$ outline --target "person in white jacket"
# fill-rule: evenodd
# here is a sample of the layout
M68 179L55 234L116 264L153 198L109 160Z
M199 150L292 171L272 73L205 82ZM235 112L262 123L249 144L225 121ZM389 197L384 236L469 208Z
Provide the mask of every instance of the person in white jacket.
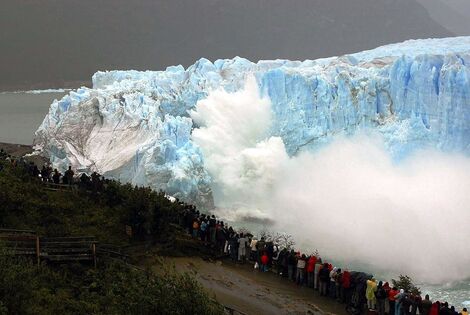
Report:
M257 253L257 246L256 246L258 241L256 237L253 237L250 244L251 251L250 252L250 260L252 261L256 261L258 260Z

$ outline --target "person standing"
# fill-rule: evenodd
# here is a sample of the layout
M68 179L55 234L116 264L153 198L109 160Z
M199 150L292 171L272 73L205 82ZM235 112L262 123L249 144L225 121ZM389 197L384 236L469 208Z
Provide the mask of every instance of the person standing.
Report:
M329 289L329 294L332 299L336 298L336 283L337 267L335 267L330 271L329 278L330 276Z
M288 276L289 280L294 281L295 281L295 269L297 262L297 261L294 250L291 250L291 251L288 256Z
M322 264L322 259L320 258L318 258L315 264L314 275L314 288L315 290L319 290L320 283L319 278L319 272L321 268Z
M429 295L425 295L425 298L421 303L420 315L429 315L432 306L432 302L430 299Z
M236 262L238 257L238 253L239 243L238 244L239 235L234 232L233 232L230 238L229 239L229 250L232 261Z
M257 243L258 241L256 237L253 237L250 244L251 251L250 252L250 260L253 261L257 261Z
M389 315L394 315L395 313L395 304L396 300L395 296L399 293L399 290L395 287L393 287L388 293L389 311Z
M440 303L441 302L437 301L436 302L432 304L429 314L430 315L439 315L440 313Z
M266 272L268 271L268 267L269 259L267 251L263 251L261 255L261 270L262 272Z
M54 172L52 177L54 184L59 184L60 182L60 178L61 174L59 173L57 169L54 169Z
M307 276L307 283L308 287L313 288L314 286L314 276L315 266L317 259L315 255L313 255L309 257L307 264L307 270L306 268Z
M343 272L342 277L342 295L341 293L343 303L349 304L351 297L351 275L348 269L347 269Z
M394 314L397 315L401 315L402 313L402 302L406 295L403 289L400 289L399 293L395 295L395 310Z
M212 215L210 219L209 220L209 233L210 241L213 247L214 245L215 247L216 239L216 226L217 222L215 216L216 215Z
M402 299L401 301L401 305L402 311L404 315L409 315L411 314L410 309L412 305L412 299L409 293L405 293L405 295Z
M65 181L64 184L73 185L73 181L74 173L72 169L72 166L69 166L68 170L64 173L64 178L62 179L66 179L66 183Z
M338 268L336 274L335 278L336 292L336 297L338 302L341 302L343 298L342 295L342 278L343 274L341 268Z
M306 256L303 254L302 256L298 258L297 263L296 279L296 283L299 285L302 285L304 280L304 272L306 264Z
M245 262L246 254L246 248L248 244L248 240L244 235L243 233L240 233L240 237L238 240L238 260L242 262L243 263Z
M198 219L194 219L192 226L192 234L193 238L197 239L199 235L199 232L200 224Z
M412 295L412 308L411 313L412 315L416 315L418 310L420 310L420 315L421 313L422 299L420 295L418 294L414 295Z
M375 310L376 306L376 300L375 293L377 290L377 283L375 279L373 278L369 280L367 280L366 298L367 300L368 309L371 310Z
M323 296L327 296L328 294L328 286L330 278L329 276L330 272L327 263L324 263L319 272L320 290L320 295Z
M377 289L375 293L375 295L377 302L377 310L379 315L384 315L385 313L385 301L387 297L387 295L385 289L384 289L382 281L380 281L377 287Z

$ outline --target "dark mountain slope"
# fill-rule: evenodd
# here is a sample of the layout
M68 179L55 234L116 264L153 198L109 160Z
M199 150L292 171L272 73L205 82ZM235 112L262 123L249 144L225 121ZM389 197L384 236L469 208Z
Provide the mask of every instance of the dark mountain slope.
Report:
M178 64L189 65L202 56L212 59L233 57L239 55L253 60L278 58L299 59L311 59L353 52L371 48L384 44L414 38L440 37L453 36L450 32L432 20L425 9L414 0L189 0L40 0L3 0L0 4L0 89L5 89L41 83L46 86L57 86L69 81L86 80L97 70L114 69L163 69L169 65Z
M418 0L428 11L431 17L440 24L444 26L444 27L457 35L470 35L470 0Z

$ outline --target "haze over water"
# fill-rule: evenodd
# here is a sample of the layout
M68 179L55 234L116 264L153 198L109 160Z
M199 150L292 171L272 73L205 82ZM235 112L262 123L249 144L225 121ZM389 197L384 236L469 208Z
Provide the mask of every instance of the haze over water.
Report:
M33 143L34 133L44 118L48 111L50 105L54 99L60 99L65 93L63 92L59 93L55 92L51 93L39 93L39 94L27 92L4 92L0 94L0 142L31 145Z

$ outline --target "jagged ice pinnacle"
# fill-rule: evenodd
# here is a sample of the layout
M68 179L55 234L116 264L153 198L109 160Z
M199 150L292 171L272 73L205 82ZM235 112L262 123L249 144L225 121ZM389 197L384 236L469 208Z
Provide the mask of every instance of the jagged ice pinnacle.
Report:
M336 135L353 135L359 130L374 130L382 134L387 147L393 157L399 160L417 148L436 147L444 151L454 151L469 155L470 148L470 36L444 39L413 40L351 55L316 60L296 61L280 60L252 62L242 58L211 61L202 59L186 69L181 66L168 67L165 71L120 71L98 72L93 76L93 88L80 88L52 104L46 117L36 132L35 147L52 160L53 166L63 170L69 165L84 171L97 171L107 177L164 190L169 194L208 208L213 206L212 194L213 182L205 166L202 150L192 139L192 130L197 127L188 113L213 90L222 89L228 92L236 92L243 88L248 77L254 76L262 97L269 99L272 113L268 137L281 137L288 155L292 156L304 151L312 151L331 141Z

